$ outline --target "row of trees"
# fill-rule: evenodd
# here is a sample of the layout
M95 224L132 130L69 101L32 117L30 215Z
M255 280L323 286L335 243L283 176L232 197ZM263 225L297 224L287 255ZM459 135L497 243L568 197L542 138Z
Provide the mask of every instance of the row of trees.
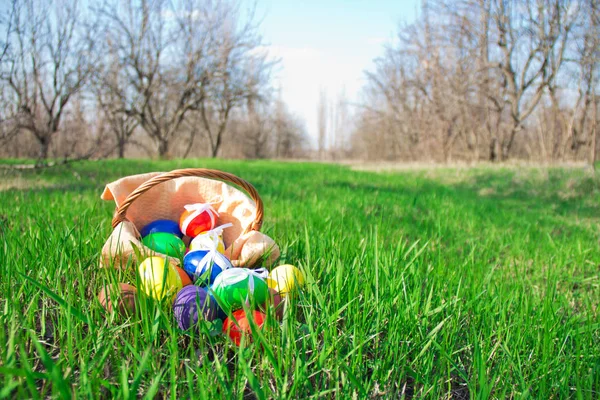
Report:
M351 105L348 100L344 88L339 92L336 97L329 98L327 92L324 88L321 88L317 105L317 131L318 139L316 156L321 160L326 158L334 160L346 159L352 156L350 145L350 137L352 133L352 117Z
M353 142L355 154L372 159L435 159L441 161L456 159L501 161L513 157L554 161L584 159L594 162L596 156L600 99L600 2L596 0L423 0L420 16L415 23L401 28L396 43L387 47L384 54L376 61L376 68L368 73L368 83L364 89L363 107L357 116Z
M0 156L36 157L42 161L51 156L157 155L161 156L301 157L309 154L303 122L289 112L272 84L273 64L258 33L252 10L242 9L235 0L105 0L85 6L78 0L13 0L0 9ZM454 159L501 161L513 157L552 161L596 159L599 111L600 41L600 0L422 0L422 12L415 23L401 28L396 42L388 46L368 75L362 105L353 116L343 93L331 101L323 91L318 106L317 146L320 157L400 160L431 159L442 161Z
M271 85L273 62L269 58L258 33L252 10L243 9L235 1L187 0L106 0L84 8L78 0L46 2L39 0L13 0L2 16L3 36L0 49L0 143L4 144L4 151L29 156L32 142L37 145L37 157L42 161L52 155L102 156L115 152L122 158L130 145L160 156L217 156L224 150L234 156L256 157L297 155L304 149L304 127L287 109Z

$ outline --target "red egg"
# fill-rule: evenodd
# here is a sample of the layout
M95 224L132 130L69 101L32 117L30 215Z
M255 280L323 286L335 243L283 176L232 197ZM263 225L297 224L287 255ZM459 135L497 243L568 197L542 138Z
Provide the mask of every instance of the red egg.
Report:
M206 204L198 203L200 204L186 205L185 210L181 216L180 221L180 227L182 232L189 237L193 238L202 233L213 229L216 225L218 214L212 207L210 204Z
M251 329L248 317L243 309L233 312L232 318L228 316L223 325L223 330L235 344L239 346L244 335L251 335ZM256 311L252 311L251 317L258 328L261 329L267 317L262 312Z

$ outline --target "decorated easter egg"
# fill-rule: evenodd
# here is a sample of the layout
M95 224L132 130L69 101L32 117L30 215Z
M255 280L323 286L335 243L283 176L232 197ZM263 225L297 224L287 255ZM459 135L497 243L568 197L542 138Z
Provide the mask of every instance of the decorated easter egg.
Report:
M285 305L286 299L284 298L274 289L269 288L269 295L266 302L259 307L266 314L269 307L272 307L275 315L278 320L282 320L284 315Z
M232 268L231 262L222 254L214 250L210 251L202 250L197 250L195 251L191 251L183 258L183 268L191 276L193 281L198 285L209 285L213 283L218 275L224 270Z
M201 233L193 239L190 243L190 251L199 250L216 250L221 253L224 253L225 249L222 234L216 234L212 231L210 231Z
M218 310L218 306L215 300L210 296L205 288L191 285L184 288L177 294L173 306L175 317L179 326L182 330L186 330L196 325L199 320L213 321L218 318L219 314Z
M140 231L142 238L154 233L169 233L177 236L182 239L183 235L180 229L179 225L176 221L166 220L156 220L143 227Z
M284 297L291 292L304 285L304 276L300 270L292 265L287 264L285 265L281 265L275 268L270 272L269 277L272 281L276 283L275 289Z
M175 266L161 257L148 257L140 264L138 269L142 285L141 289L149 296L157 300L161 300L165 299L171 301L178 291L182 289L183 285L179 274Z
M175 235L168 233L159 232L150 234L142 239L143 244L154 251L160 253L176 258L183 256L185 249L185 245L181 239Z
M226 313L241 308L245 302L254 302L254 304L260 304L264 302L268 295L268 288L265 279L268 272L264 269L251 270L244 268L230 268L218 275L211 287L212 294Z
M196 203L198 204L184 205L185 210L180 218L180 230L186 235L193 238L200 234L200 233L212 230L216 225L218 214L210 204L204 203Z
M225 249L223 238L223 230L234 225L232 223L228 223L215 228L209 231L201 233L194 238L190 243L190 250L216 250L220 252L220 253L224 253Z
M251 318L258 329L262 328L267 317L261 312L253 310L249 316L243 309L234 312L232 316L226 319L223 325L223 330L234 343L239 346L243 336L251 337L252 332L250 323L248 319Z
M274 280L273 280L270 276L265 279L269 288L270 289L272 289L276 290L277 288L277 282Z
M98 296L100 303L109 313L115 311L123 315L133 314L135 311L135 299L137 292L136 288L128 284L122 283L112 285L108 285L102 288Z
M175 266L175 268L177 271L180 277L182 282L182 286L185 287L192 284L192 281L190 277L187 272L185 272L182 268Z

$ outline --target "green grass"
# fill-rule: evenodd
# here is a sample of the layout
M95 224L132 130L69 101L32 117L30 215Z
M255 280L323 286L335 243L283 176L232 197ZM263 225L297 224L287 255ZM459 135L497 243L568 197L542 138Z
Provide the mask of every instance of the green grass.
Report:
M0 398L97 397L242 398L369 397L540 398L598 398L600 394L600 227L600 181L579 170L545 169L494 169L410 171L393 174L358 172L340 166L290 163L193 160L160 162L128 160L79 163L40 171L0 171L0 344L0 377ZM189 336L177 330L171 311L151 302L142 302L140 314L128 319L106 314L95 297L104 283L126 279L126 272L98 268L99 252L109 234L114 205L98 199L105 184L122 176L151 171L166 171L183 167L210 167L232 172L252 182L263 198L266 212L263 230L280 244L283 261L303 268L309 283L283 324L272 323L255 342L240 350L220 338L197 332Z

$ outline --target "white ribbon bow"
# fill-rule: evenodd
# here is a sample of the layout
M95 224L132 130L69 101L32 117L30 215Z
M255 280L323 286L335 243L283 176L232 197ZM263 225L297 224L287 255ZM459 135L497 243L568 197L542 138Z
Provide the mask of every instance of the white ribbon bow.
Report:
M264 281L268 276L268 270L265 268L261 268L253 270L245 268L232 268L222 277L221 282L222 285L232 285L242 281L248 277L248 284L249 292L253 294L255 287L255 283L254 281L255 277L260 279ZM248 298L246 298L246 302L248 302Z
M260 269L252 270L248 269L249 276L248 274L249 280L248 285L250 294L254 294L255 285L254 282L254 278L255 276L264 281L268 276L268 270L265 268L258 268ZM247 307L251 307L249 296L246 296L245 303Z
M209 214L211 221L211 225L215 225L215 216L218 217L219 215L217 211L212 207L211 203L198 203L194 204L184 205L185 210L192 213L184 220L182 228L183 233L186 234L187 229L191 221L203 212L205 211Z
M237 283L243 280L247 277L249 278L249 285L253 291L254 285L253 280L255 276L263 280L265 280L268 276L268 270L265 268L254 269L242 268L234 268L229 270L227 274L223 276L221 282L225 285L232 285Z
M222 234L223 230L229 227L233 227L233 223L229 223L221 225L217 227L208 232L213 232L217 234L217 235Z
M219 242L219 236L222 235L223 230L234 225L231 223L226 223L228 224L221 225L209 231L202 233L192 240L191 244L192 246L196 240L197 243L201 243L200 240L203 240L203 236L205 235L211 240L213 245L210 250L218 248Z
M218 252L216 248L208 251L203 258L199 261L194 273L197 276L199 276L205 272L209 271L213 264L217 265L223 270L229 269L230 263L228 259L222 254Z
M223 286L232 285L236 283L240 282L247 278L248 278L248 286L249 292L244 301L247 307L250 307L249 295L254 293L255 285L254 281L255 277L264 280L268 277L268 270L265 268L261 268L253 270L245 268L231 268L223 275L218 275L221 279L218 283Z

